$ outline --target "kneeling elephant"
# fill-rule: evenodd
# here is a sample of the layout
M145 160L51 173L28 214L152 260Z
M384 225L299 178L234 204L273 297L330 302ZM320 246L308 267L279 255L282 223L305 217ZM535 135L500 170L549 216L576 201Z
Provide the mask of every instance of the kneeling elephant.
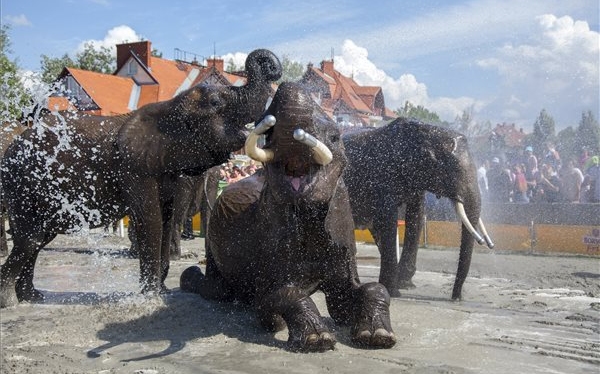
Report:
M384 286L378 283L361 284L357 273L356 252L348 194L342 176L346 161L339 131L299 85L284 82L279 88L262 121L246 140L246 153L265 165L261 171L227 187L217 201L209 221L206 243L207 256L206 275L197 267L187 268L181 276L181 289L201 294L208 299L244 301L253 305L263 326L272 331L283 329L287 325L289 332L288 347L295 351L325 351L334 347L336 340L324 322L311 296L316 290L324 293L329 313L336 323L350 325L353 342L362 347L389 348L395 344L396 339L391 327L389 311L389 295ZM260 133L266 134L266 146L258 149L256 142Z

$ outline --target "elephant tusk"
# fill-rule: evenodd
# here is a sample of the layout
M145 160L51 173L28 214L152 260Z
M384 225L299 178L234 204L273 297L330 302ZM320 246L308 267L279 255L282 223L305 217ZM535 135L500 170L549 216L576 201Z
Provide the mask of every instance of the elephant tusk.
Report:
M276 120L274 116L268 115L260 122L248 136L245 143L245 153L251 158L255 160L263 163L267 163L273 159L274 155L273 151L268 149L262 149L258 147L258 141L259 137L275 125Z
M302 129L296 129L293 134L294 139L306 145L311 148L314 152L313 156L316 162L324 166L328 164L332 161L333 157L332 153L327 146L313 136L307 133Z
M489 236L481 218L479 218L478 225L478 226L482 233L486 243L487 243L488 248L493 249L495 245L494 244Z
M455 206L458 217L459 217L463 224L467 229L475 238L478 244L483 245L485 242L481 235L476 231L470 222L467 216L465 211L464 206L461 202L456 202Z

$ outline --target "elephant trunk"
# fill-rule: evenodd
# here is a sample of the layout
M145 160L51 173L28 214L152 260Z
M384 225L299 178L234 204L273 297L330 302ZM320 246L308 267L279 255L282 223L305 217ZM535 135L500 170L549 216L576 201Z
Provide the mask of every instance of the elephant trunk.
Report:
M261 84L265 82L274 82L281 78L283 70L280 62L276 55L270 51L265 49L257 49L249 54L246 60L245 67L248 77L248 86L252 86L256 84Z
M276 55L265 49L259 49L250 53L246 59L245 68L247 76L247 82L244 86L238 87L233 87L233 91L237 96L237 101L235 117L239 119L244 119L245 123L255 120L265 111L265 104L268 104L269 98L274 94L270 83L276 81L282 76L282 67L280 62Z

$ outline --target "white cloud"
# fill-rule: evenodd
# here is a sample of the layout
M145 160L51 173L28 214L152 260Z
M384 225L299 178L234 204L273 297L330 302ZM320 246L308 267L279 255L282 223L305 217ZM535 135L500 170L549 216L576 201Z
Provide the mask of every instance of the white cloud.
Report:
M24 14L22 14L15 16L9 15L5 16L5 19L10 23L15 26L31 26L32 24L27 18Z
M589 29L587 22L574 20L568 16L559 17L549 14L536 17L539 29L527 41L520 44L507 44L497 50L494 56L477 61L478 66L485 69L496 70L503 78L505 83L503 105L508 106L503 109L517 117L531 116L531 111L538 111L546 107L554 116L570 110L566 115L575 120L579 117L582 110L590 109L598 114L599 76L600 33Z
M405 102L408 101L415 105L421 105L437 113L443 120L452 121L465 110L479 111L483 106L483 102L467 97L459 97L455 98L443 97L433 98L429 96L426 84L419 82L413 74L406 73L397 78L391 77L384 71L376 67L374 63L369 60L367 49L356 45L352 40L345 40L342 47L342 55L334 57L334 63L336 70L345 75L353 78L358 84L368 86L378 86L382 87L387 107L393 110L403 107Z
M77 48L76 52L82 52L84 49L86 44L92 44L95 48L100 49L100 47L105 47L116 53L116 45L129 42L134 42L142 40L142 37L136 33L133 29L125 25L120 25L122 26L117 26L110 29L102 40L96 40L92 39L81 42Z
M220 57L223 59L225 66L226 69L229 63L231 59L232 62L233 60L234 65L238 68L244 69L246 59L248 55L245 53L239 52L235 52L237 53L229 53L222 56Z

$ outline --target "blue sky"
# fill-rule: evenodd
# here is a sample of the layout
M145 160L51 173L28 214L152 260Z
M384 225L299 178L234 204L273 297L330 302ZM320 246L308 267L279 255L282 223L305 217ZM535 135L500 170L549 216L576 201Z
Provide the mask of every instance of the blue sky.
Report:
M149 40L167 59L173 59L175 47L207 57L215 54L241 62L247 53L257 48L269 48L277 54L305 64L331 58L333 52L336 69L365 85L377 85L383 88L387 107L397 109L407 100L435 111L445 120L451 121L465 109L472 111L475 121L508 122L529 131L542 108L554 117L559 130L569 125L577 126L583 110L591 110L599 119L599 5L597 0L540 0L418 1L299 1L295 0L249 1L53 0L1 0L1 24L9 24L12 55L23 69L37 71L42 54L57 58L68 52L73 57L86 42L111 47L124 41Z

